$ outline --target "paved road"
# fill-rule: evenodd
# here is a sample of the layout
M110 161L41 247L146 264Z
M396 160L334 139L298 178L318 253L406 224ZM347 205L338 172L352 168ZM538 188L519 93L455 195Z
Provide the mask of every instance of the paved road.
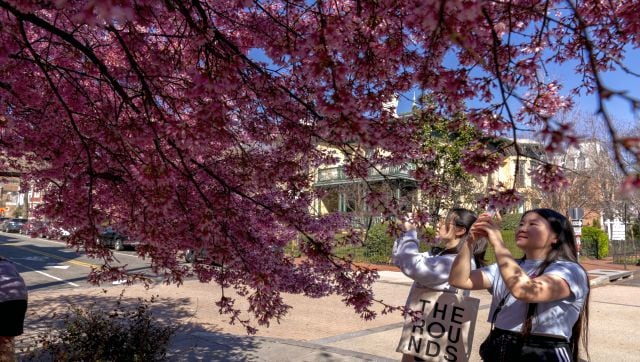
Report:
M100 260L89 258L83 253L67 248L64 242L38 238L32 238L28 236L12 233L0 233L0 254L14 262L28 286L30 291L64 288L88 287L86 279L92 268L97 268L102 264ZM141 259L133 251L113 252L120 264L127 264L129 270L139 272L148 271L149 263Z

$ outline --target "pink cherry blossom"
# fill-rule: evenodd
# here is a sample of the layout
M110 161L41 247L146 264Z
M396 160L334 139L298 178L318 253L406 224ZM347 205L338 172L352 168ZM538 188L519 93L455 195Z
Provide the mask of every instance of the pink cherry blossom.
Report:
M494 187L487 188L485 195L477 199L479 207L485 209L500 210L518 205L522 201L522 196L516 189L508 187L500 182Z
M542 190L549 192L561 190L567 188L570 184L569 180L567 180L560 166L549 164L544 164L529 172L533 180Z
M318 215L313 202L328 191L313 188L317 169L331 167L344 158L344 174L363 182L386 167L405 166L433 159L432 150L422 148L420 117L398 117L388 102L417 88L430 96L440 117L465 116L478 132L479 138L467 147L461 163L473 175L486 175L498 169L504 157L494 140L507 136L518 142L524 129L541 136L549 153L561 150L576 141L575 126L558 121L558 114L574 106L569 96L587 90L601 101L600 117L610 134L615 155L630 155L630 161L618 156L615 161L622 167L639 159L634 146L618 137L603 100L616 98L636 107L640 102L627 92L609 89L600 73L617 69L635 77L626 51L640 47L640 1L525 1L490 2L461 0L356 1L204 0L189 1L111 0L0 1L0 149L2 168L22 171L24 185L44 193L44 202L34 213L74 231L68 244L105 260L105 266L89 277L96 282L121 278L127 271L115 265L110 251L95 243L98 225L108 223L142 243L138 251L167 282L179 283L192 271L178 261L185 249L206 249L208 261L222 262L223 268L198 263L192 272L201 280L235 292L250 303L245 311L227 294L215 304L249 332L285 317L288 310L281 293L297 293L316 298L335 293L365 319L376 316L372 286L377 273L355 266L350 258L333 254L339 232L346 231L348 243L361 243L346 214ZM406 210L402 200L372 187L363 200L381 215L393 219ZM487 192L479 202L501 208L520 202L517 191L500 186ZM442 197L449 189L433 180L433 170L419 168L413 173L426 196ZM556 64L583 76L583 82L572 89L560 83L547 69ZM563 178L551 165L534 176L543 185L559 185ZM293 244L302 255L298 260L283 251ZM640 187L632 174L625 183L630 189Z

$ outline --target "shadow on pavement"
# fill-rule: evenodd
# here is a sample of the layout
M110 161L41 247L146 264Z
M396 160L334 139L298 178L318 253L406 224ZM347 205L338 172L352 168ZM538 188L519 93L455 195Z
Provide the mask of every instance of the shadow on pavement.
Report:
M221 329L214 325L207 325L206 329L201 325L190 320L194 317L194 311L189 308L193 306L189 297L175 298L154 297L154 301L148 303L152 316L160 325L177 327L170 343L167 358L172 361L213 360L218 361L228 361L247 360L247 355L251 355L252 351L256 351L260 342L251 338L220 333ZM108 288L102 292L98 289L94 290L93 294L81 294L84 290L73 290L65 291L66 295L54 294L41 297L35 300L30 300L26 318L24 334L16 338L16 349L19 361L27 359L28 353L36 348L43 337L51 334L54 330L62 325L62 317L74 308L79 308L97 310L107 314L117 309L121 311L134 309L139 305L142 298L127 296L127 290L121 299L117 296L122 289L116 288Z
M185 326L184 333L176 335L172 342L172 347L167 356L170 361L194 361L198 360L211 361L257 361L261 360L259 355L251 353L257 353L260 348L260 339L230 335L231 334L208 332L210 331L200 331L198 327Z

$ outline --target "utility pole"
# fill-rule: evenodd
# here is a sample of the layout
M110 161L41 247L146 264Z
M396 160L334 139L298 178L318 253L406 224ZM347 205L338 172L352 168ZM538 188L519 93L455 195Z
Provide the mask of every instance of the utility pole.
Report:
M581 253L581 233L582 229L584 212L582 208L569 208L568 212L569 216L574 232L576 240L577 256L579 260Z
M625 200L624 205L624 217L625 233L623 243L623 260L624 270L627 270L627 262L626 247L627 241L626 243L627 235L626 237L627 223L627 203Z
M29 219L29 209L30 205L29 198L30 186L26 191L25 195L24 204L25 215L24 216L25 219Z

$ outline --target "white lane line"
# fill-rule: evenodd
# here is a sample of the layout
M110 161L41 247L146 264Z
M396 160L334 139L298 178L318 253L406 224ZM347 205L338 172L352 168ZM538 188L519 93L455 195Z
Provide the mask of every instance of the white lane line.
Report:
M17 262L13 261L16 264L40 274L53 279L56 280L61 281L65 283L75 287L79 287L79 285L72 282L65 281L65 280L49 274L32 268Z
M65 270L69 268L71 266L67 265L55 265L51 266L47 266L47 268L63 269Z
M43 275L59 281L62 281L70 285L75 287L79 287L79 285L72 282L69 282L62 279L46 273L42 272L43 271L34 270L34 271Z

